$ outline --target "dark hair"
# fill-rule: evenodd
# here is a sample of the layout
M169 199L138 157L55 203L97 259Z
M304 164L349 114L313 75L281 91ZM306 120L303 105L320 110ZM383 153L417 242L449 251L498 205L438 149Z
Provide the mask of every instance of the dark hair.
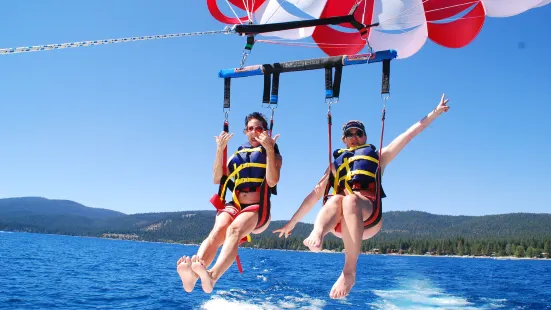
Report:
M247 126L248 122L252 119L256 119L260 121L261 122L263 127L267 130L268 129L268 125L265 117L262 113L258 112L253 112L245 117L245 126Z

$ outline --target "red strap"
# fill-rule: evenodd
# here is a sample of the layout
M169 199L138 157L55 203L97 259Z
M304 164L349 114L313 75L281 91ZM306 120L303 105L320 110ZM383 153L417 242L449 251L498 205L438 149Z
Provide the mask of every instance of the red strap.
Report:
M223 175L227 176L228 175L227 160L227 144L224 149L223 156ZM227 133L229 133L229 124L227 120L225 120L224 123L224 131Z
M236 262L238 269L240 273L243 273L243 269L238 253L236 256ZM247 242L247 238L246 236L240 240L238 244L239 245L245 242Z
M243 270L240 260L238 253L236 256L236 261L238 269L240 273L243 273Z
M382 174L381 170L382 154L383 141L384 131L384 124L386 113L386 103L385 101L385 106L383 107L382 116L382 126L380 142L379 154L379 158L377 174L377 192L376 203L379 204L381 200L381 184Z

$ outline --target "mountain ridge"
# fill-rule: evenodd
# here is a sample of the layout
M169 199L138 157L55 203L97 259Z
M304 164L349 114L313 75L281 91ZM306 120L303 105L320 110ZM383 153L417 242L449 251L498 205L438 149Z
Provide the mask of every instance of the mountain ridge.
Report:
M438 215L422 211L411 210L407 211L388 211L383 213L383 229L374 237L362 242L362 252L374 251L381 253L453 255L540 257L548 257L551 246L551 214L543 213L516 213L476 216L458 215ZM0 199L0 230L96 237L172 243L199 244L207 237L213 226L216 214L216 210L202 210L127 214L111 210L88 207L73 201L60 199L49 199L41 197L16 197ZM313 225L308 223L298 223L289 238L280 238L273 231L285 225L287 220L274 220L262 234L252 235L253 243L245 243L240 246L271 249L306 250L302 242L311 232ZM324 240L323 249L342 252L344 246L342 240L329 233Z

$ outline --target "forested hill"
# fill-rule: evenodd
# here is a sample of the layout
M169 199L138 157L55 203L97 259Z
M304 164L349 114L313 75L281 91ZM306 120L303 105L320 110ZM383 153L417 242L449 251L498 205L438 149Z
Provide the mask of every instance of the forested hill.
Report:
M150 241L191 243L199 243L207 236L214 222L215 211L194 211L138 214L126 214L110 210L91 208L72 201L64 200L52 200L36 197L0 199L0 230L120 238ZM392 242L398 240L506 240L510 239L519 240L529 239L546 240L551 239L551 214L542 214L520 213L480 216L460 216L438 215L416 211L384 212L384 222L383 229L371 242ZM255 245L266 248L303 248L298 241L307 236L312 228L312 224L299 223L289 240L279 239L272 231L283 226L287 221L273 221L268 229L261 235L252 235ZM329 247L342 243L329 233L327 240Z
M460 216L438 215L416 211L405 211L401 212L394 211L384 213L384 226L383 230L385 235L405 237L440 238L466 237L471 238L528 238L536 236L551 235L551 214L515 213L495 215L477 216Z
M94 219L103 219L121 216L126 214L119 212L105 209L93 208L87 207L81 204L68 200L52 200L39 197L24 197L20 198L10 198L0 199L0 216L9 216L11 217L19 215L25 216L38 214L43 215L52 215L81 216Z

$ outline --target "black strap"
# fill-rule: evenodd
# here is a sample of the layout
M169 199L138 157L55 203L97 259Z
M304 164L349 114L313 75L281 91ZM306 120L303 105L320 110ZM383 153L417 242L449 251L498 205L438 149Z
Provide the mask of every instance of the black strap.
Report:
M271 95L270 100L270 104L277 104L278 102L279 81L280 77L280 72L274 72L272 76Z
M381 94L389 94L390 87L389 82L390 84L390 60L383 60L383 64L382 81L382 87Z
M334 79L333 76L332 67L325 67L325 81L326 99L333 98L338 98L340 95L340 91L342 76L342 65L336 65L335 68Z
M340 65L339 65L335 67L335 72L333 84L333 96L338 98L340 94L340 90L342 75L342 68L344 68Z
M326 99L331 98L333 98L333 88L332 71L332 67L326 67L325 70L325 81Z
M223 107L226 109L229 109L230 107L231 86L231 78L225 78L224 81L224 103Z
M265 72L264 75L264 83L263 94L263 98L262 102L266 104L270 103L270 99L271 83L271 77L270 73Z
M367 28L380 25L377 23L370 25L365 25L356 20L354 15L360 4L358 1L352 8L348 15L340 16L333 16L329 17L305 20L281 22L277 23L259 24L244 24L236 25L234 29L235 32L241 35L262 34L260 33L274 32L293 29L307 28L310 27L326 25L337 25L347 23L352 24L359 32L366 31Z
M245 44L245 49L251 51L255 43L254 35L248 35L247 37L246 46Z
M224 174L223 174L220 180L219 185L218 196L224 199L225 194L224 189L224 183L225 185L227 178L228 180L228 175ZM235 185L236 184L232 181L234 180L229 180L227 184L227 189L228 189L233 192ZM229 122L225 119L223 126L223 130L227 133L229 133ZM224 156L223 161L224 165L227 166L227 145L223 155ZM226 167L223 167L223 168L225 172ZM229 104L228 107L229 109Z
M369 27L378 26L379 26L379 23L377 23L367 26L352 18L349 22L354 27L360 32L361 37L368 33L367 32ZM360 3L360 1L357 2L352 8L350 12L349 11L349 16L353 16L356 10Z

